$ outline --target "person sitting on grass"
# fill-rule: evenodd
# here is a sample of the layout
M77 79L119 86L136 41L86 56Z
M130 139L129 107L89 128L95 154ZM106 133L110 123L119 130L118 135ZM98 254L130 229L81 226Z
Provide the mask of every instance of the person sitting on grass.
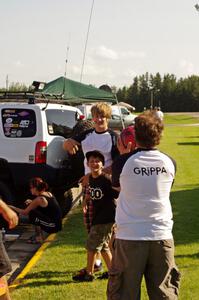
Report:
M110 177L102 172L104 164L104 157L102 153L97 150L86 152L87 164L91 172L89 179L90 198L93 203L93 211L92 222L86 245L87 251L87 266L84 272L78 273L73 276L73 280L78 281L94 281L94 265L97 252L100 251L103 258L109 271L111 265L112 255L109 247L109 243L115 218L115 206L114 199L118 197L118 192L112 189L112 186ZM108 274L107 271L101 278L108 278Z
M13 229L18 223L18 217L16 213L11 209L8 206L1 198L1 195L0 198L0 247L0 300L11 300L8 288L7 280L5 275L11 271L12 267L8 256L2 240L2 228L6 228Z
M18 208L14 206L11 206L15 211L22 215L28 215L29 217L30 223L35 225L35 235L31 237L28 241L30 243L40 243L44 241L43 231L49 233L54 233L60 231L62 228L62 215L61 210L57 201L55 197L48 190L48 184L39 177L35 177L30 180L30 188L31 194L36 197L32 200L29 199L24 202L28 206L24 209Z

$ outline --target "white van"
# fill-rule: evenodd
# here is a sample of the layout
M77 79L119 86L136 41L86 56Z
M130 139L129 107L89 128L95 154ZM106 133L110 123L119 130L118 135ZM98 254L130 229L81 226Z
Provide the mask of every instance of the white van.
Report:
M56 193L60 195L70 185L72 180L75 179L71 171L67 153L63 149L63 141L70 136L72 129L82 114L78 108L66 105L48 102L41 100L39 104L37 99L35 101L32 98L23 100L23 102L15 100L7 103L8 99L0 99L0 157L8 162L13 179L15 189L22 201L28 191L28 185L29 179L35 176L41 177L46 180Z

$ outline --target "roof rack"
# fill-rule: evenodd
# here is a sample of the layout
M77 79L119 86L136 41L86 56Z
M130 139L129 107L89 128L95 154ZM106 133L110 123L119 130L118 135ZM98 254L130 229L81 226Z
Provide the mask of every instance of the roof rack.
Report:
M70 105L70 103L66 102L62 97L62 95L47 94L43 94L40 92L22 91L18 92L12 91L2 91L4 92L0 92L0 102L26 102L26 100L29 104L40 103L50 103L65 104Z

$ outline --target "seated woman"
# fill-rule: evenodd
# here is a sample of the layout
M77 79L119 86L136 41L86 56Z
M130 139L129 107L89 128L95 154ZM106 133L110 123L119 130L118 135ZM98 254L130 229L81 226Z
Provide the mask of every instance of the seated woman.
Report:
M48 190L48 184L38 177L30 179L30 188L31 194L36 197L32 200L29 199L24 202L28 206L24 209L19 208L11 206L15 211L22 215L28 215L29 217L30 223L35 225L35 236L31 237L29 241L31 243L38 243L42 242L44 238L42 231L49 233L54 233L60 231L62 228L62 215L61 210L58 203L56 199Z

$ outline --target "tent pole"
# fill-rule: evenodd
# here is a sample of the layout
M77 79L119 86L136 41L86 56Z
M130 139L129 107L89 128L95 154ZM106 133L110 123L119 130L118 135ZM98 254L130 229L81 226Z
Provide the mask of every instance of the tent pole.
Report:
M124 121L122 117L121 108L118 101L117 95L115 92L114 94L116 101L116 102L118 106L120 116L122 125L123 130L125 128Z

